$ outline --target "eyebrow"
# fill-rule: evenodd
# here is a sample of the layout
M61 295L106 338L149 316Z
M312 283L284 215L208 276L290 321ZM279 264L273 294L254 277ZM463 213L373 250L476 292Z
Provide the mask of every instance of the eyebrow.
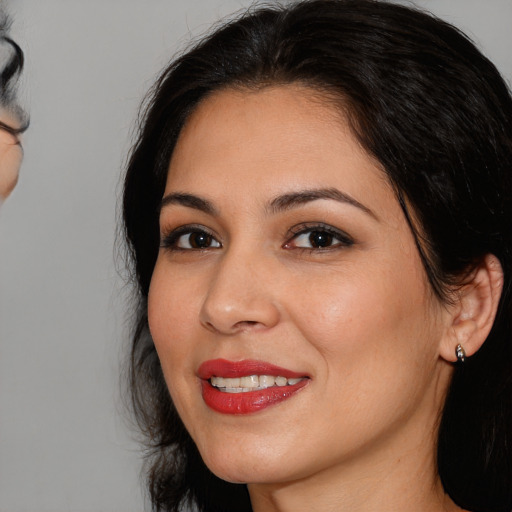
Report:
M270 202L269 209L272 213L276 213L295 208L310 202L323 199L332 200L353 206L361 210L378 221L378 219L374 212L351 196L335 188L323 188L321 189L309 189L282 195L277 197Z
M361 210L367 214L378 220L374 212L351 196L334 188L324 188L322 189L309 189L290 193L278 196L270 201L267 208L268 211L273 214L299 207L310 202L323 199L332 200L353 206ZM160 206L160 210L169 205L175 204L198 210L213 216L218 216L219 212L215 206L208 200L189 193L176 192L166 195L162 200Z
M201 197L186 193L172 193L165 196L162 200L160 206L160 210L169 205L176 204L201 211L214 216L218 215L218 211L211 202Z

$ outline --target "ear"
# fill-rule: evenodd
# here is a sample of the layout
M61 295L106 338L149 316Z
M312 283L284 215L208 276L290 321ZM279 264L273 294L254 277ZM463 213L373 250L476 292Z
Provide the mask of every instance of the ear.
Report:
M503 271L499 261L493 254L487 254L469 276L464 285L454 293L455 302L449 309L449 324L447 332L442 341L440 354L445 360L453 362L457 361L456 348L459 343L463 348L467 356L471 356L478 351L485 341L493 325L502 291L503 285Z

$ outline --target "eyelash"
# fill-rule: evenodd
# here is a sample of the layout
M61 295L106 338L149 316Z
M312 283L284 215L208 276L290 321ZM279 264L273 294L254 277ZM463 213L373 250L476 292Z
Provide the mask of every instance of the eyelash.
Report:
M167 249L174 251L203 250L222 247L215 237L216 236L203 226L186 225L175 229L161 239L161 247ZM185 235L189 235L188 242L190 246L190 236L194 234L203 235L215 241L220 245L217 247L210 247L196 248L192 247L186 248L176 246L180 238Z
M338 240L338 243L324 247L294 247L293 250L298 250L314 252L333 250L351 246L354 244L354 240L346 233L331 226L321 223L303 223L291 228L288 235L289 241L285 243L283 247L289 249L293 249L290 246L292 241L303 235L309 234L310 240L313 233L326 234L334 239Z
M284 249L314 252L333 250L345 247L349 247L354 244L354 240L344 232L322 223L316 223L312 224L304 223L290 229L286 236L288 240L283 246ZM203 226L186 225L177 228L162 238L161 247L173 251L200 251L221 248L222 244L217 240L214 234ZM325 234L332 239L327 239L331 244L333 238L339 242L323 247L302 247L298 246L292 247L293 240L310 232L310 244L311 242L311 236L316 233L320 235ZM208 244L214 242L219 245L203 247L193 247L190 237L195 234L206 236ZM191 247L178 247L179 238L188 235L187 244Z

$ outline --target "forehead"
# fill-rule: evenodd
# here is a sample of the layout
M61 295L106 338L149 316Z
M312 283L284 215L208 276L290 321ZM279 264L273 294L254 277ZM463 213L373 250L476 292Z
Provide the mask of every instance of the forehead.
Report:
M315 91L301 85L282 85L253 90L228 89L216 92L206 98L189 117L180 135L170 163L165 193L183 191L222 197L242 191L246 201L258 195L286 193L295 188L334 187L363 198L376 187L394 201L394 196L385 174L376 160L363 149L352 132L342 110L330 100Z

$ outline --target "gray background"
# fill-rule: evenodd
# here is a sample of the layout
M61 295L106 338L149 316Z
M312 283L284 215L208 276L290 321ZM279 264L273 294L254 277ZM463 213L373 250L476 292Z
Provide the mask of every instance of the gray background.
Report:
M140 452L123 415L119 387L120 363L126 351L126 286L116 271L114 245L120 174L130 143L130 135L139 101L160 68L191 36L203 33L211 22L250 3L246 1L222 0L3 0L15 19L13 34L27 54L22 97L33 122L24 140L25 156L20 183L0 214L0 512L139 511L145 507L139 478ZM512 80L512 0L426 0L417 2L467 31L508 78Z

